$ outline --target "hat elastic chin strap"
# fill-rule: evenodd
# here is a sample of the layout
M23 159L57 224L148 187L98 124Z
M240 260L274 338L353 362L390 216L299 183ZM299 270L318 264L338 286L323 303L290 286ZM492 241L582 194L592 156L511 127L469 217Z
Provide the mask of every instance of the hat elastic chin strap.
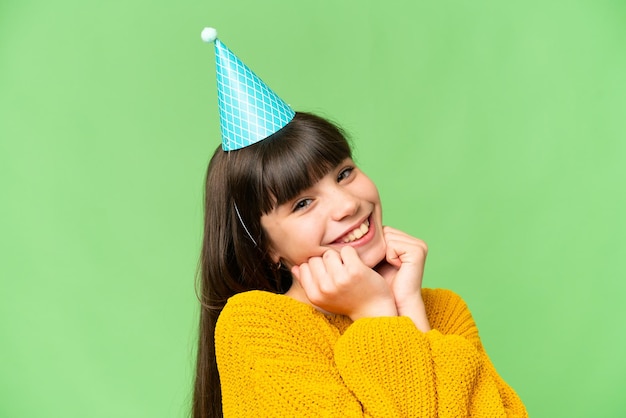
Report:
M257 243L252 236L245 224L241 216L236 203L233 203L236 214L241 225L244 229L246 233L249 238L254 244L257 247Z

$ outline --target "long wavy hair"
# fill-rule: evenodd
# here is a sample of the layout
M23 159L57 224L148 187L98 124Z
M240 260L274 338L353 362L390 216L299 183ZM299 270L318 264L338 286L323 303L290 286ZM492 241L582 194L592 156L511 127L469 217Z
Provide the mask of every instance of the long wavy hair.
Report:
M275 267L269 253L269 242L260 222L261 216L270 212L277 206L295 197L303 190L310 187L345 159L351 156L351 148L340 128L328 121L315 115L298 112L290 123L266 139L239 150L227 152L218 147L209 164L206 177L204 231L199 273L199 297L201 304L193 409L193 418L222 417L221 388L215 355L214 332L218 316L229 298L238 293L251 290L261 290L282 294L291 287L292 279L289 271Z

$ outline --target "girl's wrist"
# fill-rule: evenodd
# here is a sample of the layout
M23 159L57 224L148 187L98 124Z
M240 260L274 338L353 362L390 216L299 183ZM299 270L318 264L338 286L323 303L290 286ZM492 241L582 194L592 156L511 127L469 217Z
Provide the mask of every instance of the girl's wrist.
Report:
M420 292L419 296L411 298L401 303L396 302L397 315L409 317L420 331L426 332L431 330L430 324L427 317L425 308Z
M398 312L394 301L392 300L382 302L374 303L372 305L350 315L348 316L354 321L362 318L385 317L391 317L398 316Z

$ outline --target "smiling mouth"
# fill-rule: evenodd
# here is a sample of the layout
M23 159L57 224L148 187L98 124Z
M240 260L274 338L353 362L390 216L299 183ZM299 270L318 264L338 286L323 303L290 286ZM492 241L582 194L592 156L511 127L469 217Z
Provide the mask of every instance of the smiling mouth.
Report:
M348 243L353 242L361 238L366 235L369 230L370 226L370 221L368 217L361 225L349 233L345 235L342 239L338 240L342 243Z

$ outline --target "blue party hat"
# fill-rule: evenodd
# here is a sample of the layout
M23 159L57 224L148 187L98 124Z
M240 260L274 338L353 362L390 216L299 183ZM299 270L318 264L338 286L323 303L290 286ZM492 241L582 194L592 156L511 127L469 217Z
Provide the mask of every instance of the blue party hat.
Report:
M212 28L206 28L202 31L201 38L206 42L215 42L217 83L218 87L218 100L223 151L237 150L265 139L282 128L294 118L295 112L279 97L228 48L218 39L216 30Z

